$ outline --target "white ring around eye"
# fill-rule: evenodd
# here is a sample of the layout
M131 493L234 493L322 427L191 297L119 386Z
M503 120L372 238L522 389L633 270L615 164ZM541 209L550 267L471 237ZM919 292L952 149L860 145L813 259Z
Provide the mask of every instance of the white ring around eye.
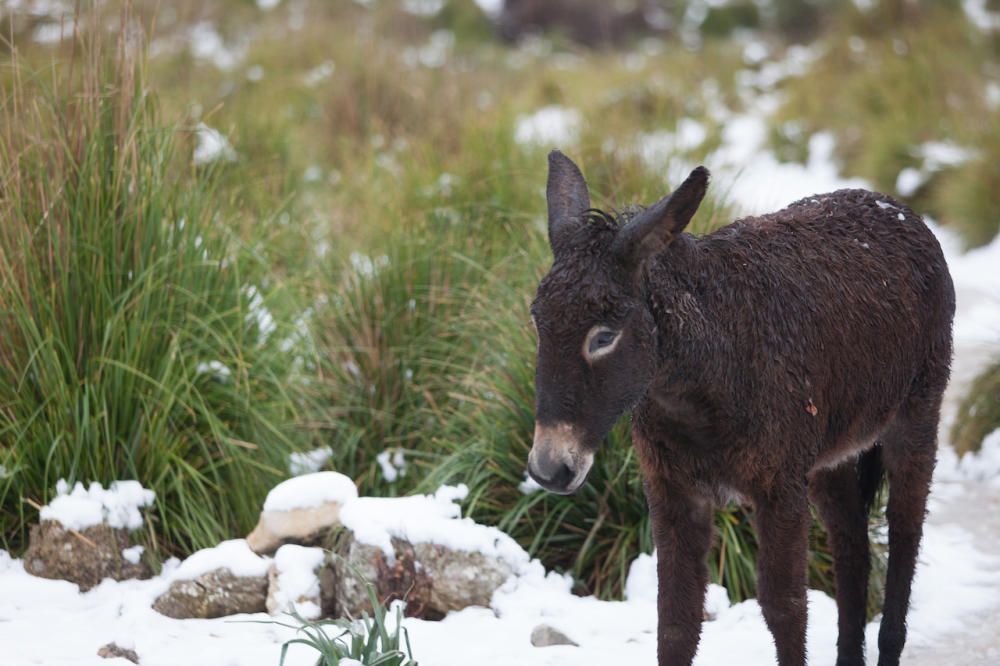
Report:
M608 326L599 324L592 327L585 337L583 343L582 352L585 359L590 363L605 357L613 352L621 338L621 331L616 331ZM612 343L593 352L590 352L590 344L593 338L597 335L605 332L614 333L615 337Z

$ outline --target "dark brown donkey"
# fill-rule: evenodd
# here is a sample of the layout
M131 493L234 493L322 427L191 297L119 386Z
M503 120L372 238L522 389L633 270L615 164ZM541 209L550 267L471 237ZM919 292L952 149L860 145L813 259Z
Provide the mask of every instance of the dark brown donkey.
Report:
M829 531L833 547L839 615L838 666L863 664L865 604L869 570L868 507L885 469L890 487L887 511L890 555L879 641L879 665L898 665L905 638L907 608L934 461L941 396L948 378L952 347L953 285L939 244L918 215L889 197L864 190L845 190L804 199L777 213L742 219L701 238L682 233L705 194L710 174L701 166L672 194L622 222L591 208L585 180L573 161L555 151L549 156L548 230L555 263L540 284L531 311L538 335L535 435L528 463L531 476L551 492L572 493L584 482L600 443L620 415L631 410L633 439L640 461L658 556L658 656L660 666L691 664L699 639L714 507L735 497L753 504L758 541L758 597L782 666L805 664L806 572L810 497Z

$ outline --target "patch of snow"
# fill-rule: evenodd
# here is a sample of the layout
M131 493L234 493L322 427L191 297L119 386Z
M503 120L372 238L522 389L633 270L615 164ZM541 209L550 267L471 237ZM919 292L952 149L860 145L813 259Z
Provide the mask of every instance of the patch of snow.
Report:
M258 82L262 80L264 76L264 70L262 66L258 65L253 65L247 69L246 73L246 77L248 81L254 82Z
M987 83L984 92L984 98L988 109L994 111L1000 108L1000 83L992 81Z
M403 63L408 67L413 68L420 66L433 69L442 67L446 63L454 45L455 37L451 31L441 29L432 33L427 43L421 46L406 48L402 53Z
M266 575L271 561L254 553L249 547L245 539L234 539L221 542L218 546L197 551L186 559L177 567L170 572L169 580L192 580L206 573L219 569L227 569L236 577L253 577Z
M933 141L922 144L917 151L924 161L924 169L932 171L937 171L945 168L959 166L975 158L978 154L975 150L961 146L949 141Z
M897 177L896 188L900 195L907 197L912 196L925 184L929 181L933 174L943 169L956 167L976 158L978 154L975 150L945 141L934 141L924 143L913 150L914 154L923 161L919 168L909 167L902 169Z
M195 369L196 374L210 374L214 377L220 380L228 379L231 375L231 370L225 364L218 360L213 360L206 362L199 362Z
M751 65L756 65L767 59L770 53L770 49L766 43L760 40L751 40L743 46L743 59L746 64Z
M898 193L904 197L911 197L925 184L929 176L920 170L912 167L906 167L900 171L897 177L895 188Z
M389 260L387 255L381 255L374 257L355 251L350 254L349 259L352 268L363 277L368 278L372 277L383 268L389 265Z
M72 18L55 23L44 23L35 28L32 37L33 41L40 44L45 44L49 45L58 43L65 39L71 38L74 34L75 24Z
M151 505L155 499L155 492L145 489L137 480L113 481L106 490L99 482L93 482L87 489L78 481L70 491L67 481L60 479L56 487L56 497L39 511L41 519L55 521L69 529L82 530L88 527L105 523L111 527L135 530L142 527L143 521L140 509Z
M284 511L318 506L328 502L336 502L344 504L358 497L357 487L350 478L340 473L331 471L323 471L294 477L275 486L268 494L263 507L264 511Z
M518 486L519 491L523 494L526 495L532 494L543 489L541 485L539 484L525 471L524 474L524 479Z
M542 108L533 113L519 116L516 121L514 136L516 142L522 145L563 146L574 144L578 139L582 123L582 116L579 110L553 105Z
M208 126L204 122L200 122L196 128L197 143L193 155L194 164L201 166L220 160L231 162L236 159L236 153L226 137L217 130Z
M503 4L504 0L475 0L475 4L489 17L492 18L498 17L503 8Z
M275 8L280 4L281 0L256 0L257 7L263 10L267 11Z
M248 313L246 316L246 322L256 324L260 334L262 343L276 330L276 325L273 316L264 304L263 298L255 285L246 285L242 290L243 294L248 298Z
M294 452L289 455L289 472L294 476L299 476L310 473L318 472L329 461L333 453L332 448L326 447L302 452Z
M121 552L123 559L132 564L138 564L144 551L144 547L141 545L136 545L122 550Z
M444 0L403 0L402 7L404 11L413 15L428 17L437 15L444 6Z
M340 518L343 525L351 530L359 542L378 547L391 558L393 554L391 536L415 543L436 543L458 551L478 552L504 560L517 571L527 566L530 557L511 537L496 528L480 525L468 518L461 518L461 509L456 502L465 498L469 489L463 484L458 486L442 486L432 495L417 495L397 498L361 497L348 502L341 507Z
M962 6L965 13L969 20L980 30L984 32L992 32L1000 30L1000 12L992 11L988 5L988 0L962 0Z
M196 59L211 62L219 69L225 71L233 69L244 57L247 49L245 43L234 47L227 46L226 42L209 21L201 21L193 26L189 31L188 38L190 52Z
M326 555L322 548L287 544L280 547L274 555L274 566L277 572L278 582L275 598L278 607L286 612L293 611L307 619L315 619L321 616L321 608L312 600L320 598L320 585L316 570L324 563Z
M307 72L303 78L306 85L313 87L317 85L321 82L329 78L335 71L335 64L332 60L327 60Z
M971 480L987 482L1000 487L1000 429L996 429L984 438L979 451L969 453L961 459L959 465L966 478Z
M397 479L406 475L406 462L404 452L399 448L394 450L385 450L376 455L376 460L380 467L384 479L389 483L394 483Z

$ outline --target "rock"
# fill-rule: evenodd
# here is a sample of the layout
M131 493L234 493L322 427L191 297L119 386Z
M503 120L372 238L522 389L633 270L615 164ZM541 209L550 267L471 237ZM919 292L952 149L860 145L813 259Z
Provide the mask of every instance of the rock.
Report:
M273 615L293 611L307 619L314 619L332 615L336 607L334 587L332 583L332 571L328 563L327 553L322 548L310 548L289 544L279 548L268 571L268 590L266 602L267 612Z
M356 485L348 476L332 471L325 471L297 476L276 485L267 495L258 524L247 538L250 549L259 554L270 554L283 544L318 545L330 529L340 524L340 512L343 505L358 496Z
M530 638L532 645L536 647L544 647L562 645L578 646L578 644L572 640L559 630L547 624L540 624L533 629Z
M134 650L121 647L112 642L101 647L97 652L98 656L106 659L119 658L123 658L136 664L139 664L139 658L137 654Z
M509 564L481 553L453 550L437 544L419 543L414 546L417 561L432 581L429 605L443 614L470 606L489 606L493 593L514 573Z
M120 580L135 578L148 579L153 573L131 541L129 531L123 528L113 528L105 524L93 525L78 531L67 529L57 521L44 520L31 528L29 546L24 556L25 570L32 575L52 579L60 579L77 583L82 591L90 590L105 578Z
M229 569L221 568L207 572L189 580L175 580L164 594L158 596L152 607L161 614L177 619L196 618L213 618L236 614L264 612L266 608L266 602L268 590L268 579L267 575L255 576L236 576Z
M257 554L270 554L276 551L278 547L286 543L294 543L302 545L316 545L322 542L328 531L339 524L341 503L331 501L312 507L287 510L266 510L261 513L258 524L246 539L250 547Z
M348 530L341 534L332 563L333 583L337 614L357 616L362 612L371 612L371 606L364 580L371 581L379 600L387 605L394 599L406 600L405 615L430 620L441 619L449 612L475 605L488 606L493 593L514 572L507 563L480 553L453 550L437 544L423 543L414 544L402 539L392 538L393 558L388 557L381 548L358 542Z

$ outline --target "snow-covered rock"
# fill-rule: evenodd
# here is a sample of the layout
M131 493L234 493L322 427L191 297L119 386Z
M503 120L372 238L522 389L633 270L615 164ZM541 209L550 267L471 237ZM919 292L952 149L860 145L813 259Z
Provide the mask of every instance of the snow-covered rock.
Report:
M155 495L135 481L115 481L106 489L98 482L86 488L78 482L71 490L67 481L59 480L56 497L40 511L41 523L32 527L28 548L25 554L25 571L40 577L65 580L78 584L83 591L89 590L105 578L119 580L151 577L150 567L142 559L143 547L132 542L131 532L143 527L143 520L140 509L153 503Z
M151 568L140 558L132 558L127 554L133 551L129 531L121 528L113 528L105 524L92 525L81 530L70 529L55 521L44 521L31 527L29 547L24 555L24 567L27 572L38 577L70 581L79 585L81 591L86 591L96 586L105 578L120 580L135 578L145 579L151 576Z
M328 471L297 476L280 484L269 492L257 525L246 539L253 552L263 554L272 553L282 544L291 542L310 545L318 544L329 529L340 524L341 509L345 502L357 498L357 488L349 478L336 472Z
M353 615L370 609L365 579L372 583L380 599L405 599L407 616L437 619L450 612L472 606L488 606L494 592L512 576L528 567L530 558L521 547L503 532L462 517L457 503L468 491L464 486L443 486L435 494L395 498L358 498L345 504L341 512L341 522L345 529L337 541L333 567L339 613Z
M268 587L268 572L270 561L257 555L250 550L245 540L238 539L224 542L214 548L204 549L194 553L169 574L168 578L171 582L167 590L154 601L153 608L161 614L178 619L193 618L212 618L243 613L265 612Z
M332 605L332 589L329 584L324 585L323 578L329 578L330 569L325 566L327 558L324 549L287 544L278 549L268 572L268 591L266 603L267 611L273 615L283 613L294 612L307 619L316 619L329 612Z

